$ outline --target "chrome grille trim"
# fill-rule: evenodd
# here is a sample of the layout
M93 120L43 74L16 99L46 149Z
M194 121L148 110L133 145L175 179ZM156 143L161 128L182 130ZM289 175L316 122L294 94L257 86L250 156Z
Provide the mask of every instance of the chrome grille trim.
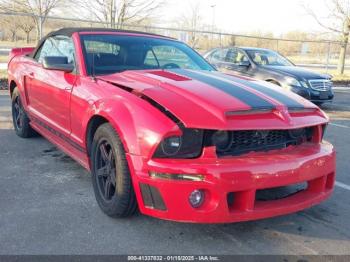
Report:
M331 80L325 79L311 79L313 80L308 80L310 86L313 90L322 91L328 91L332 88L333 84Z

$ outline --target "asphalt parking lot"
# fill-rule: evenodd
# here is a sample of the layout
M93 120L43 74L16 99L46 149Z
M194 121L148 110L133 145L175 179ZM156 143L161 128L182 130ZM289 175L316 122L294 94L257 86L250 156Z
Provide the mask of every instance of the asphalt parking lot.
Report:
M103 214L98 207L94 197L90 175L85 170L43 138L21 139L17 137L12 129L10 117L10 100L6 91L0 91L0 254L213 254L217 255L226 254L350 254L350 157L350 90L337 90L334 104L322 106L324 110L329 113L331 119L326 138L335 145L337 152L337 182L333 197L320 205L298 213L275 218L243 223L216 225L185 224L159 220L138 214L129 219L112 219Z

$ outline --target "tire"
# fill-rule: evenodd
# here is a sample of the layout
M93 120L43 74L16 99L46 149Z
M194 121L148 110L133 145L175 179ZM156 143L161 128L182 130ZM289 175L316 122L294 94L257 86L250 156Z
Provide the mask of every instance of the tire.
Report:
M24 138L29 138L35 135L35 131L31 128L30 124L30 120L27 115L23 107L18 89L17 87L16 87L13 92L12 97L12 114L13 124L15 132L19 137Z
M325 103L323 102L315 102L313 103L319 107L320 107Z
M122 142L112 126L107 123L100 126L96 131L92 144L91 158L92 181L95 197L99 206L104 213L111 217L119 218L131 216L135 213L137 206L137 202L132 183L130 172Z

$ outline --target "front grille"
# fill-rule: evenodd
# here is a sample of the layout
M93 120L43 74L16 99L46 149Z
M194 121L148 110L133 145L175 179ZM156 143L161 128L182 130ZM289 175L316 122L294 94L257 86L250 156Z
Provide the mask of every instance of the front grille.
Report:
M315 90L320 91L327 91L331 89L333 84L332 85L332 81L325 79L316 79L314 80L309 80L310 87Z
M229 133L230 141L225 149L221 150L217 147L217 152L218 157L229 156L236 156L251 152L268 151L278 149L282 149L287 147L291 145L299 145L305 142L311 141L312 139L313 127L308 127L308 128L289 130L258 130L236 131L228 131ZM212 145L215 145L215 142L212 142Z
M295 184L272 188L260 189L256 190L255 195L255 208L261 203L267 201L274 201L290 197L299 193L307 191L309 186L307 181ZM239 191L237 192L229 192L227 195L227 203L231 210L237 210L239 205L239 200L241 195L245 193L244 191ZM314 181L310 183L315 183Z
M256 197L255 197L257 201L266 201L277 200L292 196L293 195L298 193L307 189L307 182L304 182L300 183L286 186L257 190L256 193Z

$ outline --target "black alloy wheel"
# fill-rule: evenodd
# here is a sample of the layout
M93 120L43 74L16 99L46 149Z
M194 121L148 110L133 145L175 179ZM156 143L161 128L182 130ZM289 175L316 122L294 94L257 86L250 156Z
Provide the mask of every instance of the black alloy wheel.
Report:
M18 88L13 89L12 98L12 114L14 130L18 136L23 138L27 138L31 137L37 133L31 128L30 124L30 120L26 113L22 103Z
M97 128L95 133L91 148L90 161L91 161L92 181L96 199L101 210L108 215L112 217L126 217L131 215L137 210L137 203L132 182L130 171L126 157L125 151L122 143L118 135L114 129L110 124L106 123Z
M110 201L115 193L116 187L116 175L117 175L115 166L116 166L114 154L111 145L106 140L102 140L98 145L98 148L95 156L95 160L97 171L96 169L97 176L96 176L98 188L101 195L105 201Z

